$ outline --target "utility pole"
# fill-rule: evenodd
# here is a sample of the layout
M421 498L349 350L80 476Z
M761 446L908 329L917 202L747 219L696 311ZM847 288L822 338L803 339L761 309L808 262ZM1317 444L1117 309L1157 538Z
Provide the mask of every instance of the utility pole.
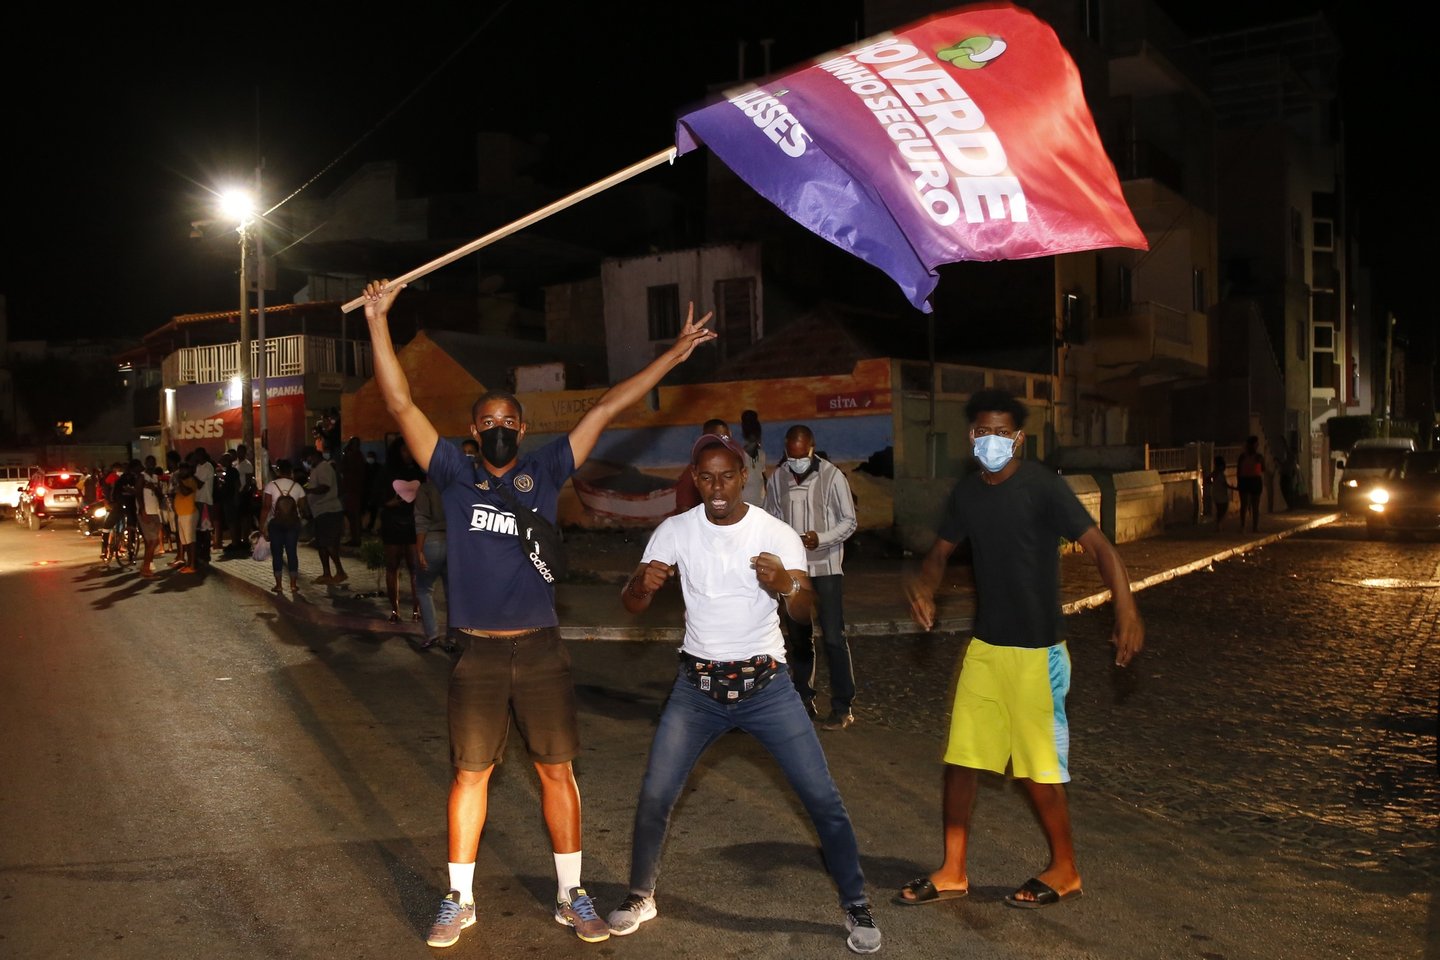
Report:
M252 343L249 317L247 256L249 221L243 219L238 229L240 250L240 272L239 283L240 305L239 311L240 343L239 369L240 383L240 395L239 406L241 413L242 442L251 453L255 450L253 413L254 409L251 388L251 355Z
M1391 395L1392 391L1392 371L1393 333L1396 321L1393 314L1387 314L1386 348L1385 361L1384 395L1383 402L1384 416L1383 437L1390 437L1392 407Z
M255 187L256 208L260 211L255 220L255 252L257 288L259 367L257 382L260 408L259 421L262 443L258 446L246 443L258 486L262 488L268 477L268 398L267 387L268 357L266 337L265 296L266 288L265 265L263 250L264 205L262 179L263 163L256 166Z

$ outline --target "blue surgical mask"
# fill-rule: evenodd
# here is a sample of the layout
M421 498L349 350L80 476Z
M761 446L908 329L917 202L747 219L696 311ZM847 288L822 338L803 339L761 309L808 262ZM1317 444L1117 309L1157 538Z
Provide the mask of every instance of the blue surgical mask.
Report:
M987 472L998 473L1012 460L1014 448L1014 439L994 434L974 438L973 454Z
M788 458L786 462L790 470L797 474L802 474L810 469L812 462L812 458L806 457L804 458Z

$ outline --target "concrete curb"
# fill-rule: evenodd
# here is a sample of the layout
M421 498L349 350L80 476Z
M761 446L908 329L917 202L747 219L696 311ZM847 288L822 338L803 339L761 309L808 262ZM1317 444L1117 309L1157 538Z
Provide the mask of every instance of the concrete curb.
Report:
M223 566L212 565L211 572L224 573L230 581L240 584L271 603L278 613L319 626L339 630L387 634L421 639L423 631L420 625L409 621L393 624L377 614L352 614L310 601L302 592L300 600L276 596L267 588L236 572L226 572ZM1307 531L1342 519L1342 512L1323 514L1301 524L1190 561L1132 582L1133 593L1206 568L1212 564L1274 543L1296 533ZM562 639L581 642L644 641L680 644L684 636L684 626L622 625L582 625L561 623L559 630ZM898 636L923 633L911 619L903 617L856 621L847 625L847 635L854 638ZM929 633L967 634L975 628L973 614L939 619ZM1112 598L1108 589L1061 604L1066 616L1104 605ZM602 571L587 575L600 583L624 583L625 574Z
M1214 563L1260 548L1283 539L1293 534L1316 528L1335 521L1341 517L1341 513L1333 513L1235 547L1229 548L1130 583L1132 593L1160 584L1181 576L1207 568ZM1108 589L1062 605L1062 613L1068 615L1103 605L1111 599L1111 593Z
M653 641L673 643L678 646L684 639L684 627L624 627L612 626L588 627L562 624L559 628L561 639L581 641Z
M267 601L280 613L289 617L321 626L343 630L411 635L418 639L422 637L421 625L408 620L395 625L371 615L351 614L323 608L307 598L302 590L301 599L296 600L288 593L282 596L237 574L224 572L224 568L211 564L210 572L224 574L230 582L247 590L259 598Z

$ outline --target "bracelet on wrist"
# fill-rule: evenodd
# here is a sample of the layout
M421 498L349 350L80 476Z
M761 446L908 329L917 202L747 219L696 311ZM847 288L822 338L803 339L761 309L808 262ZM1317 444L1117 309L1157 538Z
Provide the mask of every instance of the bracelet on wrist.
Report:
M789 589L781 594L781 596L788 599L797 595L800 590L800 585L798 579L792 575L791 578L791 585Z

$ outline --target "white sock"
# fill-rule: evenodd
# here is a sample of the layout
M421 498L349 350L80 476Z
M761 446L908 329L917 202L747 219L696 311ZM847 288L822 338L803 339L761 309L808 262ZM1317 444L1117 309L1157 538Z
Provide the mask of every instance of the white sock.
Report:
M450 862L448 866L450 889L457 890L460 894L460 903L465 904L472 903L474 899L473 892L473 879L475 867L475 863L458 863Z
M581 868L582 854L579 850L572 853L554 853L558 890L557 899L569 901L569 889L581 886Z

